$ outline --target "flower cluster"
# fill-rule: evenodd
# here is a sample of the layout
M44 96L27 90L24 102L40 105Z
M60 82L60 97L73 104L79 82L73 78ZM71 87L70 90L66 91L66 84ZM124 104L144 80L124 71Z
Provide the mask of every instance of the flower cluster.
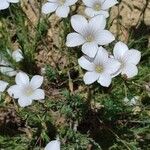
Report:
M118 42L115 46L113 51L113 55L110 55L107 50L102 47L109 44L115 40L115 38L111 32L105 29L106 25L106 19L109 15L108 11L110 7L112 7L119 2L116 0L83 0L85 7L85 14L90 17L87 19L83 16L77 14L71 17L71 25L75 32L70 33L67 35L66 44L69 47L74 47L82 45L81 50L84 55L78 61L80 66L87 71L83 77L85 84L90 84L96 81L102 86L107 87L111 84L112 78L120 74L125 76L127 78L131 78L138 74L138 70L136 66L139 62L141 57L141 53L137 50L133 49L129 50L126 44L122 42ZM77 2L77 0L48 0L48 2L43 5L42 10L44 14L50 13L56 11L56 14L60 17L67 17L69 13L69 7Z
M126 77L127 78L131 78L138 74L138 70L136 65L139 63L141 57L141 53L137 50L133 49L129 49L126 44L120 41L115 44L113 52L113 55L111 54L105 49L101 46L109 45L108 44L115 40L115 38L111 32L105 29L106 25L106 19L109 15L108 12L108 8L109 8L118 3L116 0L83 0L83 1L86 6L85 13L90 17L88 20L83 16L79 15L75 15L71 17L71 25L75 32L67 34L66 45L69 47L73 47L82 45L81 50L83 52L84 56L81 57L78 61L79 65L84 69L87 70L83 78L85 84L91 84L96 81L101 85L105 87L108 87L111 83L113 77L115 77L120 74Z
M136 65L140 62L141 54L138 50L133 49L129 50L126 44L122 42L117 42L115 46L113 51L113 55L109 54L107 50L102 47L109 44L115 40L115 38L111 32L105 29L106 25L106 20L109 16L109 8L110 8L119 2L116 0L83 0L85 7L85 13L89 18L87 19L83 16L77 14L71 17L71 25L75 32L69 33L66 39L66 46L71 47L81 46L81 50L84 55L78 61L79 65L84 69L87 70L83 78L85 84L90 84L96 81L102 86L107 87L111 84L112 78L120 74L127 78L131 78L138 74L138 70ZM44 4L42 8L42 12L46 14L56 11L56 15L60 17L66 18L69 13L69 7L77 2L77 0L48 0L48 2Z

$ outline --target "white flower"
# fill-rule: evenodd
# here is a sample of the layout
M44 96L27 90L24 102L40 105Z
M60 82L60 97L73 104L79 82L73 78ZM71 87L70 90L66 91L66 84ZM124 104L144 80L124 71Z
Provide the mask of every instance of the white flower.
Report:
M46 146L44 150L60 150L60 141L58 140L52 140L54 141L49 142Z
M141 54L138 50L132 49L129 50L129 49L126 44L125 44L122 42L117 42L115 46L113 51L114 55L114 58L120 62L121 64L120 68L119 69L116 74L122 73L120 74L125 75L128 77L126 78L131 78L137 75L138 73L138 69L136 65L138 64L141 58Z
M96 15L104 15L106 18L109 17L108 9L118 3L118 1L116 0L83 0L83 3L87 6L85 10L85 14L90 17L94 17Z
M84 17L80 15L73 15L71 19L71 24L73 28L76 32L75 32L68 34L66 44L69 47L73 47L77 46L82 45L82 52L90 57L94 57L96 54L98 49L98 45L105 45L110 43L115 40L115 38L108 30L104 30L104 29L106 25L106 19L103 15L99 15L92 18L89 21Z
M31 105L32 101L35 100L41 100L45 98L45 95L44 90L40 89L39 89L43 82L43 77L38 75L33 76L30 82L29 79L28 75L22 72L21 72L17 74L15 79L16 85L11 86L8 90L9 95L14 98L19 100L18 101L18 102L21 107L25 107L26 106Z
M100 84L105 87L107 87L111 84L111 80L112 80L111 74L115 72L119 69L120 65L120 63L114 59L108 57L108 53L104 48L100 47L93 61L94 62L91 62L87 59L84 56L79 59L78 62L81 67L88 71L89 72L86 72L84 76L84 80L85 84L90 84L96 81Z
M8 83L4 81L0 80L0 92L4 92L6 88L8 85Z
M12 65L3 59L1 60L0 61L0 72L3 74L11 77L16 75L18 73L11 67L10 66Z
M12 3L18 3L20 1L18 0L0 0L0 10L3 10L8 8L11 2Z
M48 2L43 5L42 8L42 12L45 14L51 13L55 11L56 11L56 15L60 17L65 18L68 16L70 10L69 6L70 6L76 3L78 1L76 0L48 0Z
M18 49L12 52L12 58L17 62L21 61L23 58L22 51L19 49Z

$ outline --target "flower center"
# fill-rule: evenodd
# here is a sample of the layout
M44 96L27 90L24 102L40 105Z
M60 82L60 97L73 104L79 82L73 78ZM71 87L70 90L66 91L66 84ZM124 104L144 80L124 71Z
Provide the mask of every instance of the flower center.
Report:
M95 71L98 73L102 73L104 69L103 66L99 65L98 64L95 68Z
M87 43L88 42L92 42L94 39L95 38L91 35L88 35L86 38Z
M59 4L62 5L64 4L66 0L58 0Z
M100 11L101 9L101 5L98 3L94 4L94 7L93 7L95 11Z
M125 66L125 63L122 61L120 61L120 67L122 70Z
M31 86L27 86L24 90L26 96L31 96L32 95L34 90L33 89Z

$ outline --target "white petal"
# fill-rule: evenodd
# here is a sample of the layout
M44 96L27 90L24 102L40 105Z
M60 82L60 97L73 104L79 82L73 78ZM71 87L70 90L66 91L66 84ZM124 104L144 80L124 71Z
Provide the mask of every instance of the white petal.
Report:
M21 85L28 85L29 83L29 78L27 74L23 72L20 72L16 75L15 82L16 80L16 84Z
M48 0L49 2L56 3L59 1L57 0Z
M56 140L52 140L54 141L49 142L46 146L44 150L60 150L60 141Z
M30 83L30 84L33 89L37 89L38 88L42 85L43 81L43 77L39 75L34 75L31 80Z
M105 10L101 10L97 13L100 15L102 15L106 18L110 17L109 16L109 12L107 10L103 11Z
M136 65L132 64L126 64L124 68L122 69L122 73L120 74L125 75L128 77L126 78L131 78L137 75L138 73L138 67L137 69Z
M87 27L88 23L88 22L85 17L84 17L80 15L75 15L71 17L71 24L74 30L79 33L83 34L85 28Z
M11 64L5 60L1 58L0 59L0 65L3 66L9 66Z
M127 63L131 63L135 65L137 65L139 62L141 58L141 52L137 50L132 49L127 51L126 51L124 55L123 60Z
M118 59L122 59L122 58L124 55L127 50L128 52L128 48L127 45L122 42L117 42L115 45L113 52L115 58Z
M77 1L78 0L66 0L65 5L68 6L74 5Z
M18 85L14 85L10 87L9 88L7 91L11 98L12 97L16 99L22 96L22 88Z
M30 98L26 97L22 97L18 99L18 103L21 107L25 107L31 105L32 104L32 100Z
M98 79L100 75L98 73L94 72L86 72L83 78L83 79L86 85L87 84L88 85L95 82L97 79L98 81Z
M99 83L103 86L105 87L109 87L110 83L111 85L111 80L112 80L110 75L108 74L101 74L99 78L98 83Z
M81 67L86 70L90 71L94 71L95 70L95 66L94 63L93 63L89 61L83 56L79 59L78 58L78 62Z
M97 15L97 12L95 11L91 8L85 8L85 14L90 17L95 17L93 16Z
M96 11L91 8L86 8L85 10L85 14L90 17L93 17L98 15L102 15L106 18L110 17L109 16L109 15L108 11L100 10L101 11Z
M94 60L94 63L98 65L98 64L102 64L108 61L108 54L107 50L102 47L99 47L99 48Z
M105 10L106 10L113 6L117 4L119 2L116 0L105 0L103 4L102 5L102 9Z
M99 31L99 33L97 35L96 40L99 45L106 45L110 43L115 40L115 38L113 34L107 30L101 30L103 31Z
M68 16L70 9L68 6L61 6L57 8L56 11L57 16L65 18Z
M98 15L96 16L91 19L90 18L89 25L95 29L96 30L103 30L105 28L106 24L106 18L102 15Z
M0 10L3 10L8 8L9 7L9 3L5 0L2 0L0 3Z
M44 90L40 89L36 89L30 97L31 99L36 100L42 100L46 97L45 96Z
M101 4L105 2L105 0L99 0Z
M0 92L4 92L9 83L4 81L0 80Z
M17 62L21 61L23 59L22 52L20 49L15 50L12 54L12 58Z
M104 67L105 67L106 72L109 74L113 74L117 72L118 70L119 72L119 69L121 65L122 64L118 61L114 59L110 58L109 58Z
M81 45L85 42L85 40L80 34L73 32L75 33L71 33L67 35L66 45L69 47L73 47Z
M89 43L88 42L86 43L82 46L82 52L88 56L93 58L93 56L94 58L98 50L98 45L97 44L93 42Z
M92 7L95 1L96 0L82 0L85 5L89 7Z
M117 76L121 73L121 68L119 68L116 72L112 73L111 76L113 78Z
M20 1L18 0L7 0L8 2L13 3L18 3Z
M11 77L16 75L17 73L13 68L9 67L0 67L0 72L3 74Z
M45 14L51 13L55 11L57 9L58 5L59 4L55 3L48 2L46 3L42 6L42 12Z

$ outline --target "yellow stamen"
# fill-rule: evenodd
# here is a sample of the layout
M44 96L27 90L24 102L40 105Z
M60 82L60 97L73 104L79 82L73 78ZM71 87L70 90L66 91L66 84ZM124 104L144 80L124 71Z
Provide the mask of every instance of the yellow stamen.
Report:
M100 11L101 9L101 5L98 3L96 3L93 8L94 8L95 11Z
M27 88L26 86L25 93L26 96L31 96L33 93L33 91L32 87L28 86Z
M86 38L87 43L88 42L92 42L94 39L92 35L88 35Z
M98 64L95 68L95 71L98 73L102 73L104 69L103 70L103 66L99 65Z

